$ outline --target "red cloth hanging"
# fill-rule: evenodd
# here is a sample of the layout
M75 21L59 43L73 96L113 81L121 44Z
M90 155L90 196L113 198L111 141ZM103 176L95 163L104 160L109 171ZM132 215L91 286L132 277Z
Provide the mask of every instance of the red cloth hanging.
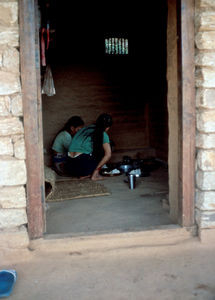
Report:
M46 50L48 50L50 41L50 32L48 27L47 29L43 27L41 30L41 62L42 66L46 66Z

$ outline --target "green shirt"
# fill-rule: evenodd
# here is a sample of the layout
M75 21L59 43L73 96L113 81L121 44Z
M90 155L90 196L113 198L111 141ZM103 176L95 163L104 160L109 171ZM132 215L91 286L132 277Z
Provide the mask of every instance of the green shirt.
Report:
M56 137L52 146L52 149L57 152L60 153L67 153L68 151L69 146L72 141L72 136L66 131L61 131Z
M69 152L77 152L81 153L90 154L93 152L92 138L91 135L95 129L95 125L92 125L85 127L78 131L74 137L73 138L71 143L69 147ZM103 134L103 144L108 143L110 143L109 137L107 133L105 131Z

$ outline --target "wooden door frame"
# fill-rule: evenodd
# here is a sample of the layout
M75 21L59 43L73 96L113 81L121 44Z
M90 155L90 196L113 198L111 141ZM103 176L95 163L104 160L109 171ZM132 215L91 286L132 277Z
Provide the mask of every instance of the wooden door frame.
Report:
M21 73L23 104L24 126L26 153L27 181L27 204L28 226L29 237L32 239L42 237L45 230L44 207L44 168L42 156L43 152L42 126L41 117L41 99L40 78L38 78L39 62L38 47L35 43L35 0L19 0L20 43L20 51ZM178 42L179 72L179 118L180 122L179 143L180 147L179 152L179 204L179 224L185 227L190 227L194 225L194 207L195 185L195 85L194 71L195 69L194 54L194 0L178 0L178 32L179 38Z
M179 203L179 214L178 223L184 227L191 227L195 224L194 213L195 189L195 159L196 117L195 88L195 33L194 29L195 19L195 0L177 0L178 24L178 87L179 121L179 179L178 177L179 187L178 195Z
M28 231L30 239L38 238L42 236L45 230L45 218L44 207L45 203L44 186L44 173L43 150L42 123L42 109L41 98L40 75L40 61L37 26L35 26L36 2L35 0L19 0L19 13L20 35L20 56L21 76L24 123L24 131L26 154L27 183L26 187L27 205Z

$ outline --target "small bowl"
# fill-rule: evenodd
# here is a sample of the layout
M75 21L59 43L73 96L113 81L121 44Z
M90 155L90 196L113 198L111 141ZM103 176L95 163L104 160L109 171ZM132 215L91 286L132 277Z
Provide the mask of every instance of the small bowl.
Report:
M123 173L127 173L131 171L132 169L132 165L128 164L122 164L117 168Z

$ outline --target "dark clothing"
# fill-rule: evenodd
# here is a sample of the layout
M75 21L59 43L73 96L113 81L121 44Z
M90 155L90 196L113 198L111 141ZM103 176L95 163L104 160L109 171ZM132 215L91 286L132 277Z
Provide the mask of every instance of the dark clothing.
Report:
M66 176L66 168L67 160L68 158L66 154L62 153L55 153L52 158L53 162L53 168L56 173L61 176Z
M67 165L69 174L72 176L82 177L83 176L87 176L92 174L96 168L98 164L98 161L94 159L92 155L88 154L82 154L74 158L69 157L68 159L68 163Z

